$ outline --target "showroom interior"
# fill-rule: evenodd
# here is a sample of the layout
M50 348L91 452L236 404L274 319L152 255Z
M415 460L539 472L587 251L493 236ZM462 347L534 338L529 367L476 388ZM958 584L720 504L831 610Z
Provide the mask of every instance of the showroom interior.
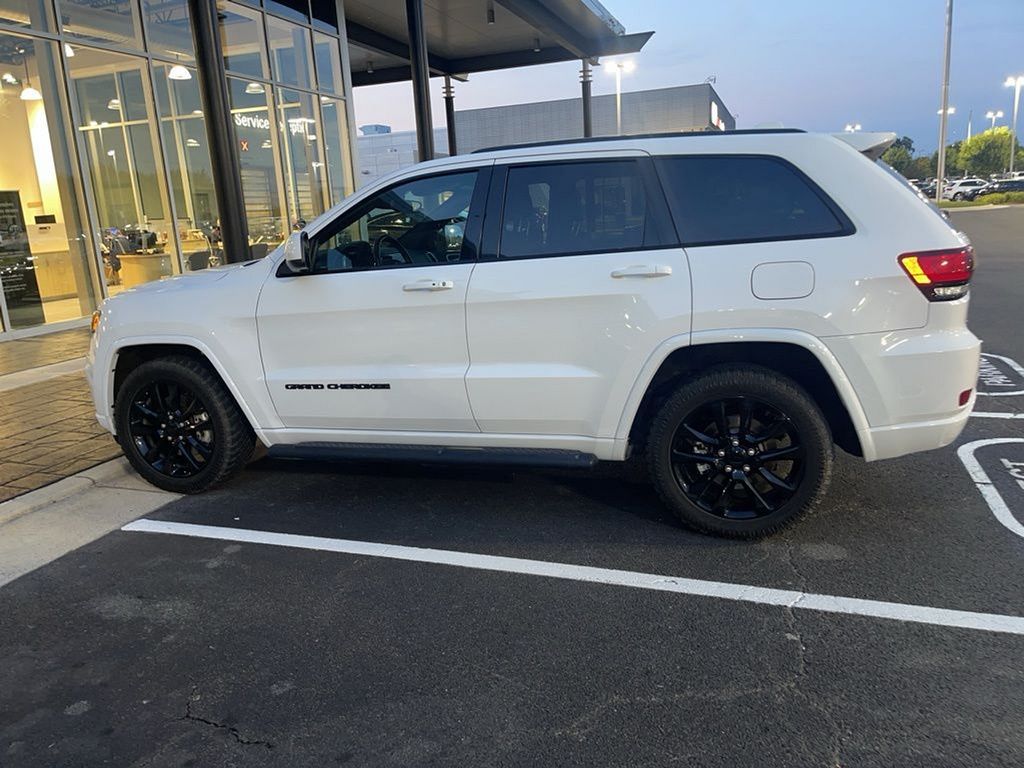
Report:
M652 33L628 34L595 0L468 0L454 5L434 0L151 0L0 0L0 285L0 340L82 325L103 299L142 283L267 255L296 227L322 213L353 191L352 87L410 80L422 160L434 156L429 98L430 77L443 78L451 101L452 85L471 73L561 61L596 62L599 56L639 51ZM587 97L590 77L580 86Z

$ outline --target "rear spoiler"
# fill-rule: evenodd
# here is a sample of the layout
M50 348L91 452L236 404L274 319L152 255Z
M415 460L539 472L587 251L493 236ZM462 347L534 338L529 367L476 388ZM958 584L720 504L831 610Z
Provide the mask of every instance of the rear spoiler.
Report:
M870 159L877 160L898 138L895 132L845 132L832 134L835 137L847 143Z

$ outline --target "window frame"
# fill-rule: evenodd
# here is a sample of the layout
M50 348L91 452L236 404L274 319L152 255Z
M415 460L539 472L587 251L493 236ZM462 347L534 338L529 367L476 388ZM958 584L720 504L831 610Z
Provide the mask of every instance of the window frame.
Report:
M666 204L673 222L678 243L684 248L794 241L846 237L857 233L856 227L840 206L810 177L791 161L780 156L764 153L692 153L684 154L674 153L659 155L654 158L654 165L665 194ZM784 167L807 186L833 215L839 224L839 229L835 232L822 234L784 235L743 238L729 238L688 242L672 208L669 191L670 185L667 181L670 170L667 162L676 159L749 159L766 160Z
M489 189L482 242L478 261L493 261L507 263L535 259L626 253L679 247L675 237L675 231L666 200L649 155L601 155L584 157L531 159L525 158L495 165ZM555 165L602 164L608 163L634 163L646 197L644 240L640 246L624 248L586 249L561 252L550 252L521 256L500 256L509 173L512 169Z
M294 273L289 270L278 269L276 277L300 277L353 274L371 272L387 272L417 268L435 268L476 262L478 258L482 224L491 182L492 165L462 167L403 177L360 198L341 210L328 222L309 238L310 253L314 253L318 247L338 231L332 228L339 219L363 208L378 197L406 184L435 178L472 173L477 174L470 200L469 214L464 229L461 256L458 262L439 262L390 265L386 267L374 266L335 270L312 270L301 273ZM332 235L325 236L329 230Z

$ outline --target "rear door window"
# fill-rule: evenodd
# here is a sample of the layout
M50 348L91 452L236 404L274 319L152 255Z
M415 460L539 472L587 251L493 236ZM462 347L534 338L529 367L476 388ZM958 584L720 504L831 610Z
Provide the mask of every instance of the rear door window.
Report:
M648 234L648 201L639 167L634 160L564 162L509 167L505 188L499 256L505 259L611 252L638 249L644 246Z
M837 236L853 233L852 224L813 182L788 162L769 156L704 155L660 158L657 164L677 230L684 246L692 246Z

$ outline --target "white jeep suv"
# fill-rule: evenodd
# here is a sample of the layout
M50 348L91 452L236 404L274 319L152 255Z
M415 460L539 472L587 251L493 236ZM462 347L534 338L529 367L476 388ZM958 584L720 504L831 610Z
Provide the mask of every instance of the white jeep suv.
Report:
M980 344L965 325L973 257L968 243L902 179L849 144L871 140L777 130L575 141L492 150L420 164L381 179L312 222L263 260L184 275L126 291L106 301L96 320L88 370L98 421L116 435L132 465L155 486L182 493L200 492L239 471L260 444L278 457L387 458L571 466L642 457L661 496L686 524L706 532L749 538L776 530L820 498L831 474L834 443L869 462L947 445L959 434L973 405Z

